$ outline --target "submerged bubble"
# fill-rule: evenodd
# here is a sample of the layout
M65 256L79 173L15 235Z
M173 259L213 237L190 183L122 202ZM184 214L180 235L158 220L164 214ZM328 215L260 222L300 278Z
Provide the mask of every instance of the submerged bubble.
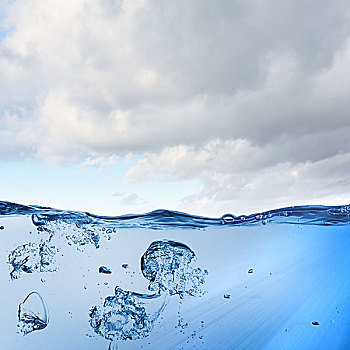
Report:
M124 340L128 339L132 340L147 337L152 329L155 322L166 305L166 294L162 295L158 294L148 295L136 293L116 287L114 296L107 296L102 307L95 306L91 308L89 313L90 319L89 323L96 333L111 341L116 340Z
M108 274L112 274L112 272L108 267L104 266L100 266L99 269L99 273Z
M58 234L63 236L67 241L68 245L76 245L80 250L87 245L92 244L97 248L99 248L100 236L99 231L105 236L105 232L101 229L95 226L91 218L82 213L71 213L67 212L61 215L53 214L32 214L32 221L39 232L48 232L50 238Z
M316 326L320 325L319 322L315 321L314 321L313 320L312 325L318 325Z
M127 264L122 264L122 266L121 264L122 268L126 269L130 266Z
M19 304L18 311L18 324L19 330L24 336L34 331L39 330L46 328L49 322L49 318L47 306L42 298L38 292L32 292L27 295L23 302Z
M156 241L151 244L141 258L141 269L145 278L149 280L149 290L156 291L169 291L170 295L178 294L181 298L185 295L197 295L202 293L199 286L205 282L205 276L209 273L198 268L193 268L192 263L196 260L195 253L189 247L182 243L166 240L162 241Z
M224 297L226 299L230 299L231 297L231 295L229 294L225 294Z
M55 255L57 251L56 246L50 245L48 241L43 241L39 244L33 243L31 242L17 247L9 254L8 258L8 262L12 268L10 275L11 279L18 279L23 271L25 273L44 272L51 272L56 270L56 267L54 265L55 259Z
M0 228L0 230L4 230L5 227L1 225Z
M248 271L248 274L252 274L253 273L253 269L251 267Z

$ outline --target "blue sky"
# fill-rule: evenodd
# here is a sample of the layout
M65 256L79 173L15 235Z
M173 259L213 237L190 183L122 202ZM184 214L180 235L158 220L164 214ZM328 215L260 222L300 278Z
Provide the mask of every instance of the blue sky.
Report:
M171 209L179 209L179 203L184 195L189 195L195 190L199 188L201 184L191 181L165 183L149 181L145 184L130 184L124 183L123 179L126 172L131 166L130 162L120 159L117 164L102 168L91 166L86 166L80 163L57 166L49 166L40 161L25 160L23 161L8 161L2 169L1 177L5 185L2 192L2 199L27 204L47 205L58 208L87 211L103 215L117 215L124 213L150 211L157 207Z
M63 2L40 0L3 1L0 6L0 188L0 199L87 211L110 215L164 208L217 217L227 212L248 213L284 206L307 204L345 204L350 202L350 117L350 31L348 2L316 1L217 1L181 1L163 3L147 0L86 1Z

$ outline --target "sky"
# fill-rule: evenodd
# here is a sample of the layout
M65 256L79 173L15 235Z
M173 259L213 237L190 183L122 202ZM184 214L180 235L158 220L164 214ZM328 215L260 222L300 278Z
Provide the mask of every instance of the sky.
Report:
M86 211L106 215L146 212L161 208L215 217L228 213L245 214L291 205L324 204L350 204L350 2L339 0L250 0L191 0L166 1L152 0L0 0L0 200Z

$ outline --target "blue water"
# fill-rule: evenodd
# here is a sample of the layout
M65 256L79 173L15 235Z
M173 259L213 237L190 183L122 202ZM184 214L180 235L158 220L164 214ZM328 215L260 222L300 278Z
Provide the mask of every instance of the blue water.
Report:
M114 217L97 216L93 214L0 202L0 273L1 283L0 306L0 343L2 349L115 349L313 349L350 349L350 206L309 206L284 208L240 217L228 214L220 218L209 218L162 210L140 215L126 215Z

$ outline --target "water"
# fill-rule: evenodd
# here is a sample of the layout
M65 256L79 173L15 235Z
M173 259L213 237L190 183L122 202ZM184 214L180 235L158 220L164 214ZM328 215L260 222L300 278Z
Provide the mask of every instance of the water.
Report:
M114 349L300 349L350 349L350 253L350 206L325 207L321 206L292 207L238 217L228 213L221 218L207 218L163 210L159 210L143 215L126 215L118 217L105 217L79 212L63 211L35 206L26 206L0 201L0 272L1 284L0 305L1 349Z

